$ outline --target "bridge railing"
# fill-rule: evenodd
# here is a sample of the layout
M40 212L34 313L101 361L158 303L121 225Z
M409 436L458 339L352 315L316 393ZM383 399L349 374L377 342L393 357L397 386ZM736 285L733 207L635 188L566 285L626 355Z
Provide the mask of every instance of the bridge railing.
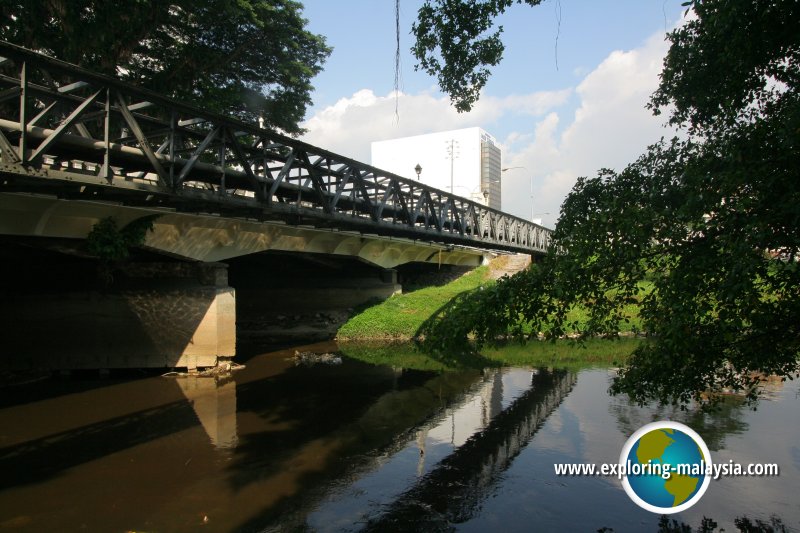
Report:
M68 198L85 198L265 220L272 220L487 248L542 254L550 244L550 230L454 194L419 183L254 125L187 105L145 89L0 41L0 190L46 191Z

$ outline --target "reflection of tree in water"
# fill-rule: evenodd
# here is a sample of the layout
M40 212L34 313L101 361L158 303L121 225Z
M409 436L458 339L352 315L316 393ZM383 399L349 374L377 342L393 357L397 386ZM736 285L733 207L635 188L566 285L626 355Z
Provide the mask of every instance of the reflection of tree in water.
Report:
M745 410L744 398L737 396L726 396L713 411L704 411L700 409L681 410L679 406L663 405L650 405L643 407L638 407L629 403L628 399L624 397L612 397L609 409L617 419L619 428L624 435L631 435L637 430L648 423L662 420L673 420L684 424L695 430L703 439L711 451L718 451L724 448L725 436L732 434L739 434L747 431L748 425L744 420Z
M369 531L409 530L436 531L450 529L452 523L463 523L473 516L490 490L551 414L571 391L576 381L576 374L563 371L550 371L540 370L531 377L531 387L507 408L495 416L485 429L475 434L412 487L387 506L384 513L368 522L365 529Z
M690 525L676 519L671 519L665 515L662 515L659 520L657 533L709 533L724 532L725 528L720 528L717 522L710 518L704 517L697 528L693 529ZM733 522L737 530L742 533L785 533L789 531L779 516L772 515L769 520L751 519L746 516L737 517ZM604 527L597 530L600 533L615 533L613 528Z

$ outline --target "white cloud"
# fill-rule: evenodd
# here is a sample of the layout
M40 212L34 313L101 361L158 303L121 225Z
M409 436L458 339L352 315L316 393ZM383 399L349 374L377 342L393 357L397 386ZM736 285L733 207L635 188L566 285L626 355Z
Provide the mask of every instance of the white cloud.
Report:
M564 103L572 93L571 89L557 91L539 92L527 95L513 95L502 98L487 96L482 98L470 113L457 113L451 105L448 98L426 93L414 95L400 94L397 102L394 93L384 96L376 96L370 89L364 89L347 98L342 98L335 104L318 112L301 125L309 131L302 140L364 162L370 162L370 142L401 137L475 126L485 127L511 113L534 116L540 116L549 110ZM399 114L394 114L397 103Z
M647 146L668 133L662 126L664 119L653 115L643 107L656 87L667 45L662 34L651 36L641 47L627 51L614 51L599 65L583 77L575 88L501 97L484 96L470 113L459 114L451 106L448 98L429 92L413 95L401 94L397 103L394 93L378 97L370 90L364 89L313 115L302 126L308 129L304 141L362 161L370 162L370 142L451 129L479 126L491 132L506 129L503 145L503 167L522 166L526 169L505 172L503 190L503 209L524 218L531 216L531 177L533 181L533 212L550 212L542 217L546 225L554 225L562 201L579 176L594 175L598 169L605 167L620 169L637 158ZM531 119L523 129L518 125L525 117ZM517 131L507 132L512 122ZM395 113L396 102L399 106L399 120Z
M556 125L565 118L552 113L536 123L534 140L525 147L516 142L507 146L504 155L507 166L525 166L529 176L504 175L503 210L527 218L531 212L529 178L533 177L533 211L551 213L542 217L548 225L554 224L559 212L560 204L579 176L594 176L599 168L607 167L619 170L642 154L646 147L669 133L663 126L663 117L654 117L645 107L650 95L657 87L659 74L667 47L661 33L647 40L642 47L628 51L614 51L579 83L575 90L580 102L569 123L559 132Z

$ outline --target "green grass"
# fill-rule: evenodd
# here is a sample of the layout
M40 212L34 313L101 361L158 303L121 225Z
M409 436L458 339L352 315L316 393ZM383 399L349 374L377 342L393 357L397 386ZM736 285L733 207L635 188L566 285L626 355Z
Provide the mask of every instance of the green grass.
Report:
M393 296L386 300L359 311L340 328L337 334L337 339L344 340L391 339L408 340L416 337L422 324L458 294L475 289L482 285L488 285L495 282L487 279L488 267L480 267L443 286L425 288L404 294ZM620 333L641 331L642 327L637 304L629 304L622 310L628 321L620 324ZM579 328L587 323L589 316L585 306L575 306L567 315L568 321L577 321ZM652 289L652 283L648 281L640 282L640 299ZM523 331L530 334L529 328L524 326Z
M340 328L337 334L337 339L371 339L384 338L409 339L414 337L422 324L444 305L460 293L474 289L483 284L492 283L486 279L488 267L479 267L445 286L424 288L406 294L394 295L385 301L358 312Z
M628 321L623 321L620 325L619 331L625 333L642 331L642 323L639 314L639 309L637 304L629 304L622 307L622 312ZM589 316L588 309L584 306L574 306L567 314L567 321L576 321L581 328L588 322ZM640 281L638 285L639 294L636 301L640 301L644 296L653 290L653 283L650 281Z
M615 366L623 364L642 340L635 338L624 338L616 340L591 339L580 345L567 339L555 342L531 341L523 345L510 342L499 348L484 348L481 353L456 357L435 357L419 351L414 343L385 341L409 340L416 336L422 324L453 298L460 294L494 282L487 279L488 267L479 267L449 284L438 287L429 287L405 294L397 295L359 311L341 327L337 335L341 351L347 356L373 364L384 364L402 368L437 371L494 366L528 366L579 369L594 366ZM631 321L621 328L624 333L641 327L636 305L629 305L624 311ZM577 307L569 313L569 319L584 323L589 319L585 308ZM646 281L641 287L642 296L652 287Z

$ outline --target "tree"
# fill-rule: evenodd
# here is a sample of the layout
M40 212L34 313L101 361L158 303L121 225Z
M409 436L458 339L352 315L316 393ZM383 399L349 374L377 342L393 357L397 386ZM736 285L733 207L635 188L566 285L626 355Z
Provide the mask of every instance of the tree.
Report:
M418 12L418 19L411 28L416 40L412 51L419 62L416 68L436 77L442 90L450 95L451 101L459 112L468 111L478 100L480 93L490 74L489 66L496 66L502 58L504 47L500 37L503 30L502 26L488 35L494 24L494 19L514 3L526 3L532 6L540 4L542 0L486 0L479 1L440 0L426 0Z
M628 394L640 403L652 400L685 404L719 388L750 389L762 373L791 377L800 373L800 86L800 4L792 0L698 0L690 4L696 15L667 36L671 43L658 88L648 105L655 113L670 112L670 122L684 131L684 137L653 144L643 156L620 172L601 170L595 178L580 178L564 202L554 236L554 248L542 264L479 295L464 297L429 328L430 345L441 349L473 332L481 343L511 331L521 337L520 320L535 331L556 338L572 326L583 335L615 336L625 318L624 306L637 302L645 330L654 338L636 351L611 388L615 392ZM569 324L566 317L572 305L586 305L590 316L586 324ZM489 307L491 317L480 316Z
M330 52L323 37L307 32L301 4L292 0L176 0L172 2L141 0L122 3L104 0L45 0L23 1L0 0L0 38L107 75L111 75L209 110L233 115L246 120L263 119L265 124L292 134L300 134L299 124L310 102L311 80L320 70Z

